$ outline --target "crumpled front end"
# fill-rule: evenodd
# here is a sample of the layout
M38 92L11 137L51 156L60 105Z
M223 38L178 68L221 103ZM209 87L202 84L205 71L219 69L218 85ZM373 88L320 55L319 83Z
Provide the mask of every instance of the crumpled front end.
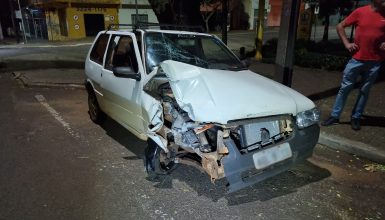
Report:
M154 103L160 103L153 118L154 123L149 130L148 135L152 139L168 153L183 159L186 157L195 159L209 175L212 181L226 177L229 183L229 192L233 192L286 170L293 164L310 156L318 140L319 132L319 127L316 123L308 122L311 118L308 113L304 119L307 123L299 129L296 115L298 109L311 109L315 106L305 101L305 106L298 107L292 99L285 102L289 107L284 110L274 110L270 101L256 99L246 106L252 106L245 110L256 114L247 114L242 118L238 118L239 113L246 109L238 108L229 100L227 110L224 102L218 99L217 92L212 91L213 87L207 86L197 86L205 91L201 93L197 92L192 94L201 96L191 97L186 91L191 88L181 86L192 76L202 85L207 85L209 77L198 78L200 74L191 67L190 75L174 76L159 69L157 74L145 86L146 93L154 98ZM218 112L217 120L208 120L200 121L195 119L205 117L201 108L197 109L199 99L201 104L208 100L212 108L206 109L208 115L213 116ZM256 112L254 105L269 106L271 112L275 112L278 114L271 114ZM279 96L284 91L275 86L275 95ZM188 99L197 101L194 103L186 103ZM158 114L161 109L163 116ZM303 97L296 97L297 101Z
M226 177L229 183L228 191L233 192L266 179L287 170L296 163L302 161L311 156L314 148L318 140L320 129L317 123L304 129L298 129L291 116L287 115L242 121L232 123L236 130L237 137L228 138L223 141L230 153L222 160Z

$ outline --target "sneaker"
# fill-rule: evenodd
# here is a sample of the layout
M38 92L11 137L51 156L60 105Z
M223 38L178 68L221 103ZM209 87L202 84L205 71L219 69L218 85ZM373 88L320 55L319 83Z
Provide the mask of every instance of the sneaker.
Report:
M327 126L339 124L339 119L332 116L330 117L326 120L321 123L322 126Z
M352 118L351 119L351 127L352 129L357 131L361 129L360 124L360 119Z

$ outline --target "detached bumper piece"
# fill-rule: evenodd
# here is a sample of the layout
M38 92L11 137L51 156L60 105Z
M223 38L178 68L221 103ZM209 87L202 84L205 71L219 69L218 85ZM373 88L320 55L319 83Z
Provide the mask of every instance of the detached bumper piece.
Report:
M222 160L225 172L225 175L229 184L228 189L228 193L231 193L264 180L287 170L293 165L304 160L312 155L313 150L318 141L320 129L318 125L314 125L300 130L295 126L294 135L285 142L269 146L263 149L242 154L237 147L233 140L229 138L224 140L224 142L230 153Z

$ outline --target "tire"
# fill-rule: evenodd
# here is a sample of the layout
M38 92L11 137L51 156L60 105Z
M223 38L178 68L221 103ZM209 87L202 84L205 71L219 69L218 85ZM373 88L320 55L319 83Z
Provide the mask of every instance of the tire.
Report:
M88 106L89 110L88 111L90 118L94 123L99 124L100 124L105 120L106 116L104 112L100 109L96 96L94 92L89 90L88 93Z
M177 167L175 162L175 158L174 155L168 156L167 155L163 149L156 144L153 140L149 138L147 142L147 146L145 150L145 162L146 170L149 176L166 175L171 173Z

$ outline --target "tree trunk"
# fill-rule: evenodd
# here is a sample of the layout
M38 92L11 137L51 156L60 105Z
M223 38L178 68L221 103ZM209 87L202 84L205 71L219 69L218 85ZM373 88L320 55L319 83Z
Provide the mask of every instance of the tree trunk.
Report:
M330 16L329 14L325 16L325 20L324 31L323 38L322 40L326 42L328 41L329 23L330 25Z
M216 11L217 10L214 10L211 12L206 16L201 15L203 16L202 17L205 23L206 31L208 34L209 30L209 24L208 24L210 19Z
M206 30L207 34L209 31L209 23L208 25L209 19L204 19Z

